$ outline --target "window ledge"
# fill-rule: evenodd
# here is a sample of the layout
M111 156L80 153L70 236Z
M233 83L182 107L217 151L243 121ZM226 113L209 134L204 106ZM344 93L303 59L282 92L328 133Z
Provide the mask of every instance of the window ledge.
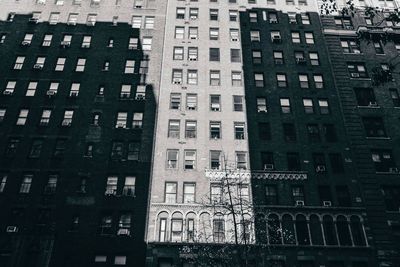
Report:
M370 137L372 136L368 137L367 135L366 139L371 140L391 140L391 138L389 137Z
M356 107L364 109L365 108L375 109L379 109L382 107L378 106L359 106L359 105Z

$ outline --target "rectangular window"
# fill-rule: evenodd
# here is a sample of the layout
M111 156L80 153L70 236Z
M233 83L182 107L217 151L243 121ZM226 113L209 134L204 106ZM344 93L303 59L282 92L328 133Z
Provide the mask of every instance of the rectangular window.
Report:
M7 175L2 175L0 176L1 178L0 189L0 193L3 193L6 185L7 179Z
M172 149L168 149L167 152L167 159L166 166L167 164L167 169L177 169L178 167L177 163L178 161L178 150Z
M80 83L73 83L71 84L70 93L70 97L77 97L79 93L80 87Z
M318 53L316 52L309 52L309 57L311 65L315 66L319 66L320 65Z
M262 54L261 50L253 50L252 53L252 58L253 64L261 64L262 62Z
M29 110L27 109L21 109L19 113L18 118L16 124L17 125L25 125L26 123L29 112Z
M314 81L314 85L316 89L320 89L324 88L324 83L323 76L319 74L314 74L313 77Z
M126 177L125 178L125 182L122 193L123 196L134 196L135 194L135 183L136 177L130 176Z
M16 70L21 70L23 66L25 59L25 57L23 56L18 56L15 61L14 68Z
M305 35L305 40L307 44L314 44L314 37L313 33L309 32L306 32Z
M242 73L239 71L232 71L231 75L232 85L233 86L242 86Z
M168 129L168 137L173 138L179 138L180 134L180 121L178 120L169 120Z
M148 29L154 29L155 17L151 16L146 16L145 19L145 27L143 28Z
M117 193L118 177L112 176L108 177L107 179L105 193L105 195L116 195Z
M210 85L213 86L219 86L220 84L220 71L218 70L210 70Z
M140 143L136 142L130 142L129 144L128 142L128 147L127 160L132 160L137 161L139 160L140 150Z
M239 96L235 95L233 97L233 110L236 111L243 111L243 96Z
M294 43L301 43L300 34L299 32L292 32L291 34L293 44Z
M135 60L126 60L124 73L127 74L133 74L135 71Z
M83 48L90 48L92 37L93 36L86 35L84 36L83 37L83 38L81 46Z
M221 137L221 122L213 121L211 122L210 123L210 138L213 139L220 139Z
M197 110L197 94L187 94L186 97L186 110Z
M222 196L223 198L222 192L222 188L221 184L211 184L210 193L210 199L212 204L218 204L222 203Z
M43 144L43 140L41 139L36 139L34 140L33 140L29 154L29 158L39 158L42 150Z
M173 69L172 72L172 83L175 84L182 84L183 78L183 70L181 69Z
M366 70L365 65L366 64L360 63L348 63L347 65L349 73L351 78L367 78L369 77Z
M313 102L312 99L310 99L306 98L308 99L303 99L303 103L304 111L306 114L313 114L314 112Z
M236 42L239 41L239 30L237 29L233 29L231 28L229 33L230 35L230 39L232 42Z
M198 27L189 27L188 38L194 40L194 39L198 39Z
M254 83L256 87L264 87L264 74L262 73L254 73Z
M209 48L209 61L220 61L220 49L218 48Z
M194 203L195 201L196 184L194 183L184 183L183 188L183 203Z
M211 21L217 21L218 19L218 9L210 9L209 12L209 17Z
M43 39L42 44L43 47L49 47L51 44L52 39L53 35L51 34L46 34Z
M210 95L210 110L213 111L221 111L221 96L219 95Z
M257 107L257 112L267 112L267 102L266 98L258 98L256 99Z
M30 192L33 178L33 175L29 174L25 174L22 181L20 188L19 193L24 194L28 194Z
M65 110L64 113L64 115L61 125L62 126L66 127L71 126L74 112L73 110Z
M252 30L251 32L250 30L250 40L253 42L260 42L260 31L256 30Z
M143 124L143 113L134 112L133 114L132 127L132 128L137 129L138 129L142 128Z
M180 110L181 106L181 94L179 93L171 93L170 98L170 109L179 110Z
M302 186L292 186L292 197L295 205L300 205L304 204L305 203L304 190ZM300 204L301 202L302 204Z
M291 109L290 100L289 98L280 98L280 100L281 112L286 114L291 113Z
M121 160L123 158L124 150L124 144L121 142L113 142L112 145L111 152L110 156L112 160Z
M265 122L262 122L258 123L258 136L260 140L271 140L271 128L269 123Z
M222 164L221 163L221 151L210 151L210 168L213 169L221 169Z
M287 79L286 74L276 74L277 84L278 87L283 88L288 86L287 81Z
M196 70L188 70L187 73L187 84L193 85L197 85L198 81L198 71Z
M131 50L137 49L138 45L138 38L131 37L129 38L128 49Z
M6 85L6 87L4 91L3 92L4 95L12 95L14 92L16 85L16 81L8 81Z
M377 107L378 105L375 97L374 90L371 88L355 88L354 90L356 97L358 106L364 106L373 107Z
M240 140L246 139L245 138L245 123L241 122L234 122L234 131L235 139Z
M300 74L298 75L300 84L300 88L304 89L309 88L309 86L308 75L306 74Z
M230 49L230 55L232 64L233 63L237 62L241 62L241 54L240 49Z
M284 60L283 53L282 51L274 51L273 54L274 61L275 65L280 65L284 64Z
M294 124L290 123L284 123L282 124L283 130L284 140L287 142L296 142L297 138L296 133L296 129Z
M395 89L391 89L389 90L391 98L393 102L393 106L396 107L400 107L400 99L398 91Z
M195 169L196 167L196 151L194 150L185 150L184 153L184 169L187 170Z
M341 46L344 53L347 53L360 54L361 52L360 48L359 43L357 40L353 39L341 39Z
M188 60L191 61L197 61L198 59L198 48L196 47L188 47Z
M245 152L236 152L236 168L239 169L247 169L247 159L246 159L247 157Z
M127 126L127 112L118 112L117 115L116 124L115 128L126 128Z
M185 138L196 138L197 134L197 121L186 121L185 124Z
M173 54L173 59L176 60L183 60L184 58L184 48L182 47L174 47Z
M142 43L142 50L145 51L151 51L152 49L152 37L146 36L144 38L143 36Z
M189 8L189 18L192 20L196 20L198 18L199 10L198 8Z
M66 58L58 58L56 63L55 70L56 71L62 71L64 70L64 66L65 64Z
M78 72L83 72L85 68L86 61L87 60L83 58L79 58L76 65L75 71Z
M277 186L275 185L268 185L265 187L266 199L266 204L269 205L277 205L278 203L278 199Z
M177 183L175 182L166 182L165 185L165 203L176 203L177 197Z
M45 126L49 124L50 119L52 110L48 109L44 109L42 112L42 114L40 120L40 126Z
M219 28L210 28L209 31L209 39L212 40L218 40L219 38Z
M330 113L329 104L328 100L326 99L319 99L318 102L319 107L320 111L321 116L322 115L325 115Z
M121 85L120 96L121 100L123 98L129 98L131 93L131 85L129 84L123 84L124 85Z

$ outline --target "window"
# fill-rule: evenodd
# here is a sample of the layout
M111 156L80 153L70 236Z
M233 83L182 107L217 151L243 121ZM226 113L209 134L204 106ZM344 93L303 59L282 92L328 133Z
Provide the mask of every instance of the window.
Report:
M329 156L330 164L331 164L332 172L336 174L339 173L344 173L344 169L343 160L341 154L337 153L331 153L327 156Z
M306 32L305 35L305 40L307 44L314 44L314 37L313 33L309 32Z
M351 207L351 198L350 194L349 189L346 185L343 186L341 185L337 186L336 187L336 196L338 204L338 206L343 207Z
M61 158L64 157L65 152L66 148L66 140L64 139L57 139L56 142L53 153L53 156L57 158Z
M286 114L291 113L290 99L288 98L280 98L280 100L281 112Z
M183 27L177 27L179 26L175 27L175 39L184 39L185 28Z
M0 189L0 193L3 193L6 185L7 179L7 175L1 175Z
M49 88L47 92L47 95L51 96L56 94L58 90L59 84L58 82L51 82Z
M56 12L51 12L50 15L49 20L49 24L53 25L58 23L60 15L60 13Z
M135 183L136 177L130 176L126 177L125 178L125 182L122 193L123 196L134 196L135 194Z
M394 172L394 174L397 170L395 162L391 150L379 149L375 149L377 150L371 150L371 154L373 162L374 162L375 168L377 172Z
M257 112L267 112L267 102L266 98L258 98L256 99L257 107Z
M137 161L139 160L140 150L140 143L136 142L132 142L128 143L128 149L127 158L128 160Z
M323 153L313 153L312 156L314 164L314 166L316 173L325 173L326 171L326 164L325 157Z
M33 177L33 175L29 174L25 174L22 181L20 188L19 193L24 194L28 194L30 191L32 183Z
M189 31L188 36L189 39L198 39L198 27L189 27Z
M145 19L145 23L144 28L147 29L154 29L155 17L151 16L146 16Z
M261 64L262 62L262 54L261 50L253 50L252 53L252 58L253 64Z
M29 158L39 158L39 156L40 156L43 144L43 140L41 139L36 139L32 141L31 148L29 154Z
M182 84L183 78L183 70L181 69L173 69L172 72L172 83L175 84Z
M232 71L231 75L232 85L233 86L241 86L242 84L242 75L240 71Z
M9 95L13 94L16 86L16 81L8 81L5 89L3 92L4 95Z
M197 61L198 59L198 48L196 47L188 47L188 60L191 61Z
M44 189L44 193L49 194L54 194L56 192L58 176L56 175L49 175L47 183Z
M210 9L209 12L209 19L212 21L217 21L218 19L218 9Z
M317 124L307 124L307 129L309 140L312 142L320 142L321 140L319 130L319 128Z
M39 125L41 126L45 126L49 124L50 119L52 110L48 109L44 109L41 116Z
M170 109L179 110L180 110L181 106L181 94L179 93L171 93L170 98Z
M126 60L124 73L127 74L133 74L135 71L135 61L133 60Z
M151 51L152 47L152 37L143 37L142 42L142 50L145 51Z
M235 95L233 97L233 110L236 111L243 111L243 96L239 96Z
M126 128L127 126L127 112L118 112L117 115L116 123L115 128Z
M92 37L90 36L86 36L88 35L84 36L83 37L83 38L81 46L83 48L90 48L91 42Z
M220 95L210 95L210 110L213 111L221 111L221 99Z
M294 43L301 43L300 34L299 32L292 32L291 34L293 44Z
M167 169L176 169L178 168L177 164L178 160L178 150L172 149L168 149L167 152L167 161L166 163Z
M197 108L197 94L187 94L186 97L186 110L196 110Z
M296 62L299 65L305 65L306 63L305 57L304 56L304 52L302 51L295 51L295 55L294 53Z
M241 122L234 122L234 131L235 139L240 140L245 139L245 123Z
M311 65L315 66L319 66L320 65L318 53L316 52L309 52L309 57Z
M301 20L303 25L309 25L310 23L310 19L309 15L305 13L301 13ZM304 3L305 2L306 4L306 1L304 0L300 0L299 3L300 6L300 3Z
M393 106L396 107L400 107L400 99L398 91L395 89L390 89L389 91L391 98L393 102Z
M93 153L94 147L93 149L93 144L86 144L86 145L85 149L84 154L83 156L89 158L93 157Z
M277 84L278 87L283 88L288 86L287 83L287 81L286 74L276 74Z
M241 62L241 60L240 49L232 49L230 50L231 62Z
M358 41L357 41L354 39L341 39L341 46L344 53L348 53L359 54L361 53L360 47Z
M390 211L394 211L398 212L400 208L400 187L391 185L392 186L383 186L381 191L384 197L384 199L386 206L386 210Z
M194 183L184 183L183 188L183 203L193 203L195 202L195 198L196 184Z
M46 58L44 57L37 57L36 61L33 67L33 69L39 70L43 69L45 61Z
M87 23L85 23L89 26L94 26L96 22L97 16L96 14L88 14L87 19Z
M291 123L283 123L282 126L283 126L283 130L284 140L287 142L295 142L297 140L296 136L296 132L295 125Z
M131 50L137 49L138 45L138 38L131 37L129 38L128 49Z
M266 199L266 204L269 205L276 205L278 204L278 200L277 187L276 185L268 185L265 187Z
M168 203L176 203L177 193L177 183L175 182L166 182L165 185L165 202Z
M183 223L183 222L182 218L172 218L171 221L171 241L174 242L178 242L182 241Z
M314 85L316 89L322 89L324 86L323 76L319 74L314 74L313 77L314 81Z
M234 10L229 10L229 20L233 22L238 20L238 11Z
M220 52L219 48L210 48L209 51L209 61L220 61Z
M335 126L332 124L323 124L323 132L325 136L325 141L328 142L336 142L338 138L337 138Z
M142 128L143 122L143 113L134 112L133 114L132 127L132 128L137 129Z
M376 100L374 92L375 91L371 88L356 88L354 89L357 101L358 106L365 106L374 107L378 106Z
M303 102L304 110L306 114L310 114L314 113L314 110L313 103L312 99L303 99Z
M265 122L261 122L259 123L258 124L258 136L260 140L270 140L271 138L271 131L270 124Z
M188 70L187 73L187 84L193 85L197 85L198 81L198 74L197 70Z
M27 33L27 35L26 33L22 42L22 45L26 46L24 45L29 46L31 43L33 38L33 34L29 33Z
M219 28L210 28L209 31L209 39L212 40L218 40L219 38Z
M236 168L239 169L247 169L247 159L246 159L247 157L245 152L236 152Z
M212 204L218 204L222 203L222 196L223 198L222 192L222 188L221 184L211 184L210 193L210 199Z
M250 40L253 42L260 42L260 31L256 30L251 30L250 33Z
M284 64L284 60L283 53L282 51L274 51L273 54L274 61L275 65L280 65Z
M27 118L29 113L29 110L27 109L21 109L19 113L18 118L16 124L17 125L25 125L26 123Z
M275 24L279 22L278 21L277 13L274 12L270 12L268 15L269 23Z
M264 87L264 74L262 73L254 73L254 82L256 87Z
M258 21L258 16L257 12L249 12L249 21L252 23L257 23Z
M23 56L18 56L16 59L14 66L14 69L17 70L21 70L23 66L25 59L25 57Z
M222 243L225 242L225 222L222 216L222 215L213 219L213 232L214 242L218 243Z
M75 70L77 72L83 72L85 68L86 61L87 60L83 58L79 58L77 62L77 64Z
M220 139L221 137L221 122L212 121L211 123L210 121L210 138L213 139Z
M347 17L335 17L335 25L338 27L345 29L353 29L353 24L352 26L351 18Z
M52 39L53 35L51 34L45 34L43 39L42 46L45 47L49 47L51 44Z
M220 71L218 70L210 70L210 85L213 86L219 86L220 84Z
M272 42L275 43L281 43L281 36L279 31L271 31L270 35L271 37Z
M64 113L64 115L61 125L62 126L66 127L71 126L72 122L72 120L74 112L73 110L65 110Z
M56 63L55 70L56 71L62 71L64 70L64 66L65 64L66 58L58 58Z
M300 74L299 73L298 78L299 76L300 88L306 89L304 88L309 88L309 86L308 75L306 74Z
M105 193L105 195L115 195L117 194L118 178L119 177L111 176L107 178L106 188Z
M124 84L121 86L120 97L121 98L129 98L131 93L131 85L129 84Z
M304 195L304 190L302 186L292 186L292 196L294 203L295 204L299 203L296 201L303 201L303 204L305 200Z
M229 32L230 36L230 40L234 42L240 41L239 40L239 30L237 29L233 29L231 28Z
M185 138L196 138L197 134L197 121L186 121L185 124Z
M7 146L5 152L5 156L8 157L12 157L16 155L18 147L20 143L20 139L18 138L10 138L8 141Z
M366 136L369 137L385 137L387 136L386 133L383 121L384 120L380 117L363 117L362 119L366 133Z
M260 153L261 159L261 168L264 170L270 171L275 169L274 164L274 157L273 153L269 152L262 152Z
M217 169L217 170L221 169L222 165L221 164L221 151L210 151L210 168L213 169Z
M180 134L180 121L178 120L169 120L168 129L168 137L173 138L179 138Z
M184 48L182 47L174 47L173 54L173 59L176 60L183 60L184 56Z
M368 78L368 75L364 64L362 63L348 63L347 66L351 78Z
M196 20L198 17L199 9L197 8L189 8L189 18L192 20Z
M328 100L326 99L319 99L318 102L319 107L320 111L321 116L322 115L325 115L330 113L329 104Z
M287 153L287 163L288 171L299 171L301 170L300 157L298 153Z
M6 112L6 109L2 108L0 108L0 123L4 121L5 116Z
M80 85L80 83L73 83L71 84L70 93L70 97L77 97L79 93Z

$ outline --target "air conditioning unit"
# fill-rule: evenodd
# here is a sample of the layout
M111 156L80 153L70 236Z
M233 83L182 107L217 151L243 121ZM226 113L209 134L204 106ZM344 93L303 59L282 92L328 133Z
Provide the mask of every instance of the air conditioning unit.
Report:
M295 206L300 206L298 207L304 206L304 201L300 200L298 200L295 202Z
M76 21L69 21L68 20L67 25L75 26L76 25Z
M126 128L126 125L123 123L117 123L116 128Z
M195 56L189 56L188 60L189 58L189 61L197 61L197 57Z
M280 43L281 41L281 37L277 35L276 35L272 37L272 42L276 43Z
M318 165L316 168L316 172L325 172L326 170L325 166L323 165Z
M273 24L277 24L278 22L278 20L276 19L271 19L270 18L269 23Z
M109 196L116 195L116 190L111 189L113 190L107 189L105 193L106 196Z
M18 232L18 227L16 226L7 226L6 228L6 232L10 233L14 233Z
M57 189L53 186L46 186L44 190L45 193L50 194L55 192L56 190Z
M126 99L130 97L130 93L121 93L120 96L120 98Z
M4 90L3 93L5 95L12 95L13 93L13 91L11 90Z
M34 64L33 68L36 69L40 70L43 69L43 65L39 64Z
M264 170L273 170L274 169L274 165L272 164L264 164Z
M24 46L30 46L31 43L28 41L22 41L21 45Z
M353 78L359 78L360 76L360 74L358 73L350 73L350 76Z
M296 63L299 64L305 64L306 63L306 59L304 58L296 58Z
M126 188L124 189L123 190L123 195L126 196L134 196L134 190L130 188Z
M174 79L173 82L173 84L180 84L183 82L179 79Z
M197 39L197 36L190 36L190 39L195 40Z
M392 173L399 173L399 169L395 167L391 167L393 168L389 168L389 172Z
M196 20L198 18L195 16L190 16L190 20Z
M70 42L68 41L63 41L59 44L61 44L61 46L65 47L69 47L70 46Z
M31 23L33 23L37 24L38 22L38 18L35 18L33 17L29 19L30 24Z
M331 201L323 201L323 206L326 207L331 207L332 205Z
M63 120L61 125L65 127L67 127L71 126L71 121L67 120Z
M372 101L374 102L369 102L368 106L375 107L377 107L378 106L376 101Z
M42 126L46 126L50 123L47 121L40 121L39 125Z
M82 44L82 46L80 47L85 48L90 48L90 44Z
M238 38L231 38L231 41L236 42L238 41Z
M267 110L265 109L258 109L258 112L261 113L267 113Z
M129 236L130 234L130 230L128 229L119 229L117 233L117 235L122 235Z
M50 97L55 95L56 93L57 92L53 90L49 90L46 92L46 96L47 95Z
M87 24L87 26L95 26L95 23L97 22L93 21L88 21Z

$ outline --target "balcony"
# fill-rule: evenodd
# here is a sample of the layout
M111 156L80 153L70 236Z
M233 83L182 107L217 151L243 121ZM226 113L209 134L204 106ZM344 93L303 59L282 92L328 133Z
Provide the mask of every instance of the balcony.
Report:
M237 170L226 170L228 171L220 170L206 169L205 171L206 177L213 180L217 180L226 177L235 179L247 179L251 178L256 179L260 179L283 180L307 180L308 176L307 172L301 171L278 171L264 170L266 171L258 170L254 170L252 171L239 169Z

